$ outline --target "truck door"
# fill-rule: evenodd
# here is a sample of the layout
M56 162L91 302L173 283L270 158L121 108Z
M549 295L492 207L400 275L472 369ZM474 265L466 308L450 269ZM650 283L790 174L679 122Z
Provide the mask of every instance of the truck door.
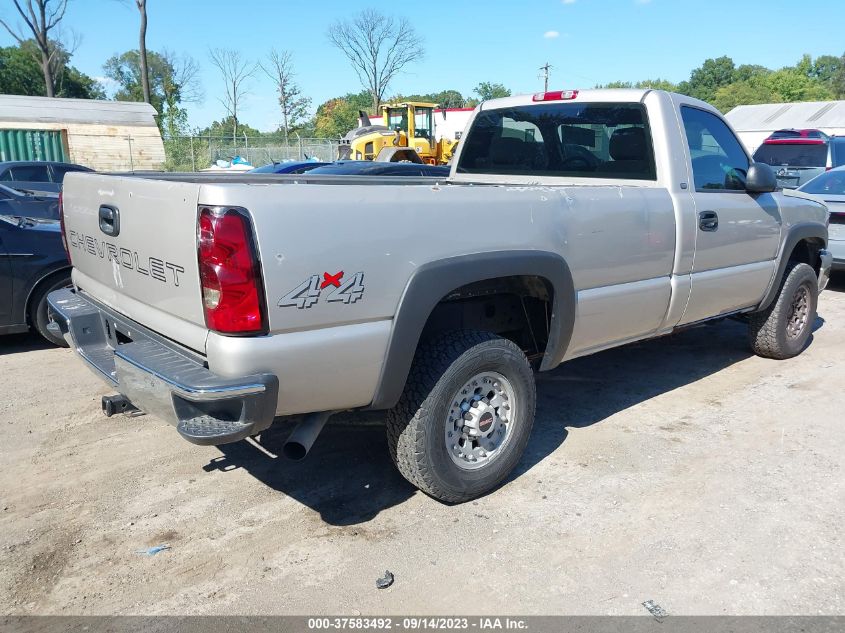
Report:
M418 106L414 108L414 138L409 140L409 145L411 145L425 162L434 158L434 131L433 108Z
M9 248L10 236L14 226L6 220L0 218L0 329L4 326L13 325L12 318L12 301L13 285L11 265L8 248Z
M777 202L773 194L749 194L745 189L745 179L750 162L748 155L734 134L721 118L711 112L683 104L680 109L682 127L686 135L690 175L688 187L694 202L697 225L689 304L679 324L689 323L754 305L761 300L773 273L780 239L781 223Z

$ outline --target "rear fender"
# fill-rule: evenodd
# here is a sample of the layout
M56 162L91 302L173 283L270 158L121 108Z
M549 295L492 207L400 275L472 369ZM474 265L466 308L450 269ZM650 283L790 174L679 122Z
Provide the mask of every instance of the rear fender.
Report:
M556 366L563 357L571 337L574 323L576 299L571 272L565 261L557 254L541 251L498 251L449 258L424 265L417 269L407 284L396 313L384 363L371 408L384 409L393 407L398 401L404 388L421 335L428 319L436 305L452 291L468 284L502 277L521 276L536 276L546 279L553 288L554 296L549 338L540 370L547 370Z

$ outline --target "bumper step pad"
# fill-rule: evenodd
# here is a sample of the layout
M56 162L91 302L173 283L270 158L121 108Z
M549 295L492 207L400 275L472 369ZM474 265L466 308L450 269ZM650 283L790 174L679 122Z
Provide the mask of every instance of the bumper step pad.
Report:
M177 428L178 433L185 439L192 443L202 445L217 445L239 441L257 432L255 423L246 423L236 420L223 420L208 416L200 416L179 421Z

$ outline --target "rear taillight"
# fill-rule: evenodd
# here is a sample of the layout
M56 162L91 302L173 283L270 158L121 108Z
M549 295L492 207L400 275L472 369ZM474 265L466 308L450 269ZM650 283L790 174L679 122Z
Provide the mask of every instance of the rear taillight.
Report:
M64 217L63 200L63 194L60 190L58 198L58 210L60 225L62 243L68 260L71 264L72 262L67 240Z
M206 324L209 329L225 334L252 334L265 333L267 329L266 310L258 260L250 219L245 210L225 207L201 207L198 222L198 260Z
M790 137L786 138L765 139L764 143L766 145L824 145L826 141L819 139L814 139L803 137Z

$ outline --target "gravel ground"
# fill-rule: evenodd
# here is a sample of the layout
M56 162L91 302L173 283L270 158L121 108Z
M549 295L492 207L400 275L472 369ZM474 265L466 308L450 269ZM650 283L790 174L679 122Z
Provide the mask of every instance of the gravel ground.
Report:
M442 505L408 486L390 464L382 427L358 421L329 424L307 460L295 464L276 457L290 427L279 425L256 440L222 447L196 447L181 440L175 430L151 416L103 418L99 398L109 391L69 350L50 348L34 337L0 337L0 612L7 614L647 614L640 603L652 599L671 614L842 614L845 610L842 528L845 523L845 441L842 430L845 368L845 280L820 299L820 316L810 347L796 360L777 362L750 356L742 323L727 321L578 360L538 377L538 416L529 450L515 473L501 489L475 502L457 506ZM374 583L388 568L396 582L382 591ZM152 557L137 552L161 543L171 548Z

